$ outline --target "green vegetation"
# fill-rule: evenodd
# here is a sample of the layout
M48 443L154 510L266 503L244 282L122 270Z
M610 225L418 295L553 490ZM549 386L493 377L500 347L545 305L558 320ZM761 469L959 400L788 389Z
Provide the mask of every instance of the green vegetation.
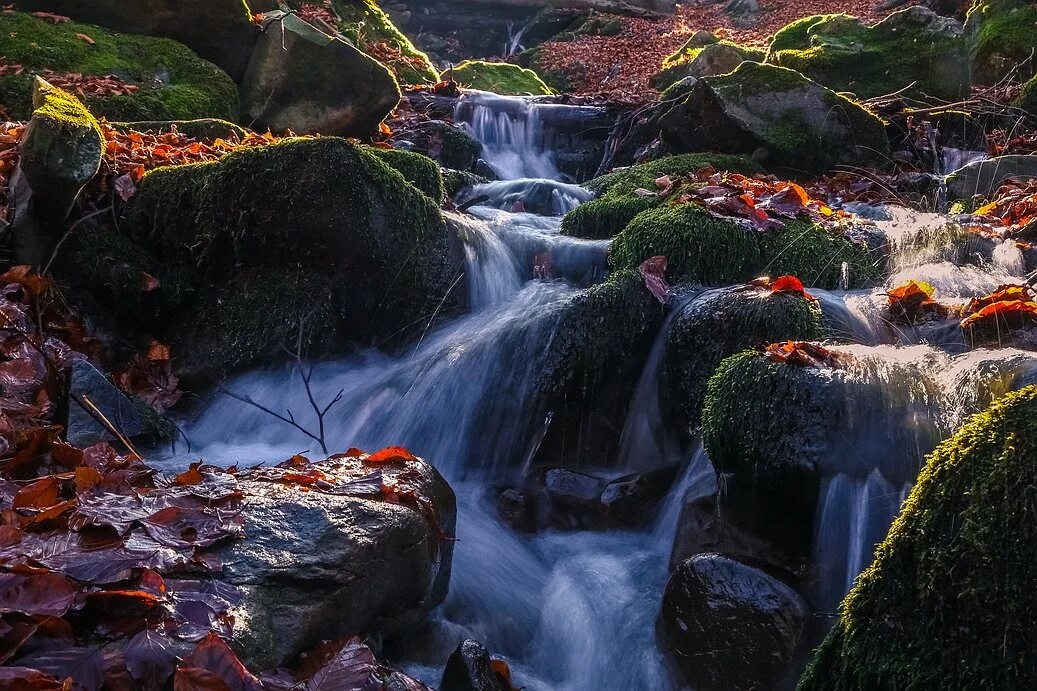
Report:
M375 0L333 0L332 4L341 21L339 29L358 47L386 65L394 73L400 84L431 84L439 81L439 74L427 55L416 48L413 44L392 22L387 14L380 8Z
M1037 389L1032 386L1003 398L974 418L929 456L915 487L871 565L860 577L842 604L840 620L819 649L799 684L800 691L886 689L1018 689L1031 687L1037 667L1037 650L1033 645L1033 623L1037 618L1037 603L1033 591L1037 573Z
M505 95L548 95L554 93L534 71L511 63L490 62L479 60L466 60L444 73L458 83L469 88Z
M959 30L914 8L892 14L883 21L871 27L848 15L819 15L798 20L778 32L773 39L766 59L770 63L793 69L836 91L853 93L860 98L869 98L895 92L912 84L915 91L951 101L969 94L970 80L967 48Z
M978 84L996 84L1013 72L1016 79L1027 79L1037 73L1032 54L1037 46L1037 8L1024 0L980 0L974 4L968 15L965 26L965 32L972 63L972 77Z
M703 44L693 36L684 47L667 57L663 62L661 71L653 77L651 83L654 88L665 90L687 76L700 77L725 73L734 69L741 62L746 60L762 62L767 54L764 50L723 40Z
M72 73L99 76L116 75L124 81L140 87L135 93L85 97L85 104L97 116L116 121L163 120L187 120L206 117L236 119L238 115L237 87L226 73L200 58L181 44L167 39L113 33L96 26L71 22L54 25L23 12L0 13L0 55L6 63L25 66L25 72L0 77L0 101L17 119L26 119L30 112L32 80L34 74L47 69L59 74ZM76 34L91 37L93 44L81 38Z
M367 146L366 150L400 173L410 183L438 204L442 204L446 197L445 183L439 167L433 160L422 154L396 149L384 149Z
M656 191L655 180L664 175L674 176L691 175L708 166L724 171L752 174L763 172L757 164L748 158L723 154L701 153L666 157L603 176L589 182L585 186L599 194L598 198L575 209L563 218L562 233L569 236L593 239L604 239L613 237L619 233L639 214L662 203L658 197L640 196L634 193L639 188Z

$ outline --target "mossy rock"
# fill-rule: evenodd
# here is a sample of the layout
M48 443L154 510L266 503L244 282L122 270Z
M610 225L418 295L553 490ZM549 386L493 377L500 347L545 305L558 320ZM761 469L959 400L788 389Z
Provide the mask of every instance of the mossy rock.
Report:
M760 232L739 222L716 217L700 206L689 203L661 206L641 213L615 238L611 250L611 260L616 269L635 268L648 258L660 255L666 256L669 262L668 277L672 282L692 282L710 286L727 285L746 281L763 274L777 275L794 274L810 287L835 288L843 281L843 263L847 263L851 285L864 285L881 274L875 257L863 246L832 234L820 226L797 220L785 221L785 229Z
M819 15L798 20L775 34L766 58L767 62L793 69L836 91L852 93L860 98L870 98L899 91L910 86L913 92L953 101L968 95L970 88L969 54L960 23L921 7L912 7L893 13L877 24L868 26L858 19L845 15Z
M441 76L426 54L418 49L393 23L387 14L380 8L375 0L333 0L332 5L340 20L339 28L357 46L385 64L394 74L399 83L416 85L436 83Z
M7 62L23 65L26 70L21 74L0 77L0 101L16 119L26 119L31 111L30 95L33 76L43 70L98 76L114 75L126 82L140 87L136 93L85 97L84 102L94 115L113 121L188 120L203 118L221 118L232 120L238 117L238 89L227 74L214 65L203 60L181 44L168 39L114 33L93 25L66 22L56 25L25 13L10 12L0 14L0 53ZM92 43L80 38L78 34L91 37Z
M190 278L195 303L182 306L181 316L221 309L222 302L235 295L242 315L254 304L259 324L267 325L268 296L234 292L226 287L240 280L258 286L253 277L267 272L284 276L294 272L331 287L324 293L306 287L308 282L284 280L268 290L286 290L308 313L334 315L322 321L323 329L345 339L369 343L402 338L437 314L448 314L462 303L463 283L456 281L454 250L436 201L422 192L372 150L339 138L289 140L265 147L241 149L216 162L153 170L144 177L120 228L161 267L183 267ZM224 370L254 364L274 337L268 329L253 329L255 319L230 319L226 333L216 333L222 344L208 349L215 360L201 365ZM429 160L403 152L395 158L413 173L435 169ZM177 334L184 328L169 326Z
M1037 76L1030 78L1024 85L1020 93L1013 103L1013 105L1026 111L1033 116L1037 116Z
M457 196L460 192L479 184L488 183L487 179L473 173L449 169L444 169L442 173L445 186L445 190L448 197L453 198Z
M974 4L968 14L965 25L965 33L972 62L972 77L977 84L996 84L1011 74L1017 79L1027 80L1037 72L1033 56L1037 46L1037 10L1032 3L1021 0L980 0Z
M549 95L553 93L549 86L532 70L511 63L493 62L478 60L467 60L453 67L445 73L457 83L468 88L504 95Z
M1031 386L1005 397L974 418L930 455L898 519L877 551L873 565L862 574L842 605L839 621L816 653L799 684L800 691L876 689L1030 689L1037 673L1037 651L1032 640L1037 611L1033 588L1037 575L1037 387Z
M723 154L701 153L666 157L596 178L584 185L599 195L597 199L582 205L567 215L563 221L562 234L589 239L605 239L613 237L623 230L630 221L643 211L658 206L662 201L656 197L634 195L636 189L656 190L655 180L664 175L677 176L693 174L708 166L721 170L749 175L764 172L760 166L748 158Z
M664 90L683 79L689 77L698 78L726 73L733 70L745 60L762 62L767 54L764 50L724 40L720 40L699 46L700 41L694 35L686 45L663 61L662 70L652 77L651 84L656 89Z
M111 128L122 131L132 131L155 134L169 133L175 129L179 133L187 137L207 141L236 138L242 140L250 134L249 130L230 121L211 118L193 120L120 122L110 123Z
M692 299L675 315L667 333L665 395L672 420L689 434L698 426L707 383L722 360L750 348L788 340L820 340L823 334L821 312L817 302L796 293L776 293L764 288L739 286L709 291Z
M396 142L404 141L408 143L410 148L435 160L443 167L460 171L470 171L482 153L482 144L461 128L440 120L430 120L419 123L408 129L396 133L395 138Z
M396 149L385 149L374 147L367 147L368 151L399 172L405 179L438 204L442 204L446 197L446 190L443 176L438 165L429 157L418 153Z
M860 105L792 70L769 64L744 62L731 73L701 79L687 87L687 93L671 104L657 120L663 141L674 151L701 151L707 148L736 154L752 154L766 166L794 176L827 171L839 165L868 166L886 163L889 156L889 145L883 121Z

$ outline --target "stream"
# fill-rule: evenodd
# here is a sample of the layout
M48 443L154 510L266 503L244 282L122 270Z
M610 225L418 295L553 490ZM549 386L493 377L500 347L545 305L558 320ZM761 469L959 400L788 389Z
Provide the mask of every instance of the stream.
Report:
M330 400L342 389L344 398L327 416L329 451L402 445L436 466L454 488L458 500L457 537L449 596L395 662L425 683L436 686L445 661L461 640L473 637L510 662L518 685L530 690L660 689L673 687L655 641L655 620L669 572L668 564L683 500L716 492L714 473L703 450L668 444L659 419L659 386L668 320L646 362L625 424L618 460L604 472L612 478L681 461L684 470L653 523L640 531L516 533L496 516L496 489L523 476L549 421L535 402L535 383L567 300L579 290L607 278L607 241L579 240L560 236L561 215L592 197L586 190L563 181L553 157L550 119L583 117L580 107L536 104L521 99L475 94L461 101L456 119L485 145L485 158L502 179L472 191L488 198L463 220L470 289L471 313L428 333L404 355L392 356L373 349L316 365L313 378L316 400ZM909 434L890 442L880 414L847 431L861 456L850 465L832 467L822 485L815 550L818 573L813 602L822 611L832 611L871 557L906 496L927 448L914 448ZM296 453L320 454L311 440L260 411L225 396L215 396L184 429L193 449L164 461L169 468L200 458L222 465L280 462ZM890 347L889 326L878 318L881 291L817 292L828 318L875 361L915 358L935 389L950 395L962 380L955 356L921 343L905 350ZM1017 269L1010 259L970 273L940 256L910 256L905 249L900 273L934 282L945 294L976 295L1008 279ZM300 413L309 410L306 394L291 367L250 372L227 384L235 392ZM532 267L546 254L555 279L535 280ZM891 442L902 446L893 471L871 458L886 458ZM996 356L1022 358L1029 378L1037 376L1032 356L1016 352ZM932 401L921 399L911 413L920 419L933 413ZM941 434L957 420L941 420ZM529 212L534 198L543 216ZM962 412L970 405L964 398L956 404Z

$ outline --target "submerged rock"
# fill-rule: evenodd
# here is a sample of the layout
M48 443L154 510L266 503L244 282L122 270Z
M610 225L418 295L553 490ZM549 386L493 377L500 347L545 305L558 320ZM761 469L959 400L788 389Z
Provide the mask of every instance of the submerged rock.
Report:
M0 13L0 53L6 61L24 66L20 74L10 74L0 77L0 101L16 119L24 119L30 110L33 75L49 70L58 75L74 73L97 77L114 76L130 88L85 97L84 102L93 113L113 121L182 120L201 118L238 119L238 89L226 73L174 40L111 32L94 25L69 22L55 24L21 12ZM90 42L80 38L80 34L90 38Z
M461 63L447 71L444 76L449 77L464 87L504 95L549 95L553 92L533 70L509 63L499 63L476 60L469 60Z
M700 79L675 101L658 120L664 142L676 152L690 152L711 149L733 154L751 154L769 167L799 174L824 172L838 165L865 166L884 163L889 157L889 146L882 120L856 103L792 70L753 62L744 62L732 73Z
M244 651L243 659L254 668L265 669L290 663L323 641L357 633L384 634L404 631L417 623L445 598L450 575L453 540L456 508L453 491L433 467L420 460L382 471L389 475L407 474L406 482L428 501L426 506L413 502L392 503L377 496L352 496L303 491L298 487L251 478L247 472L239 476L239 485L248 498L242 513L247 527L247 538L220 548L215 553L224 565L222 579L242 589L245 598L235 612L235 638ZM355 466L348 474L359 477L372 471ZM360 461L341 461L356 466Z
M667 585L656 627L661 646L678 673L692 687L703 691L772 688L788 673L803 634L808 613L807 605L792 588L757 568L720 554L702 554L686 560L679 565Z
M971 199L974 195L991 196L1007 178L1037 178L1037 155L1006 155L974 162L967 165L950 174L947 179L948 198L956 200L961 199Z
M980 0L973 4L967 16L965 30L971 58L973 79L980 84L997 84L1011 74L1017 79L1027 79L1037 73L1037 65L1034 61L1034 50L1037 45L1037 8L1024 0Z
M974 418L929 456L904 509L879 548L873 565L861 575L843 604L839 621L820 648L800 682L799 689L900 688L1025 688L1032 685L1037 665L1032 626L1037 617L1033 586L1037 579L1037 465L1032 461L1037 453L1037 387L1029 387L1005 397Z
M910 86L913 92L951 101L967 96L970 89L969 56L961 24L923 7L911 7L891 14L878 24L868 26L858 19L844 15L819 15L798 20L778 32L770 45L766 62L793 69L836 91L853 93L860 98L870 98L900 91Z
M460 643L458 647L448 660L439 687L439 691L508 691L514 687L493 668L493 662L485 646L473 639L466 639Z
M399 102L401 93L394 77L384 66L341 38L329 36L295 15L276 12L265 15L252 57L241 84L242 119L262 130L268 128L276 132L313 133L364 137L372 133Z

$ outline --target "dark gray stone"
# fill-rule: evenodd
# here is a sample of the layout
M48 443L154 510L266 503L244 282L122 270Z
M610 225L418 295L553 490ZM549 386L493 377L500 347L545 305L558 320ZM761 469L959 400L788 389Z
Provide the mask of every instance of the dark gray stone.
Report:
M507 691L508 687L490 666L491 658L486 648L476 640L466 639L458 647L447 662L438 691Z
M997 157L971 163L950 174L947 179L948 197L953 200L960 199L969 199L975 195L989 196L1008 178L1037 178L1037 155L1011 155Z
M66 438L69 443L78 447L84 447L103 441L113 441L114 437L108 431L106 427L88 412L83 402L84 396L100 410L103 414L126 438L133 439L149 433L148 425L136 404L114 386L103 374L87 361L79 360L72 365L69 410Z

